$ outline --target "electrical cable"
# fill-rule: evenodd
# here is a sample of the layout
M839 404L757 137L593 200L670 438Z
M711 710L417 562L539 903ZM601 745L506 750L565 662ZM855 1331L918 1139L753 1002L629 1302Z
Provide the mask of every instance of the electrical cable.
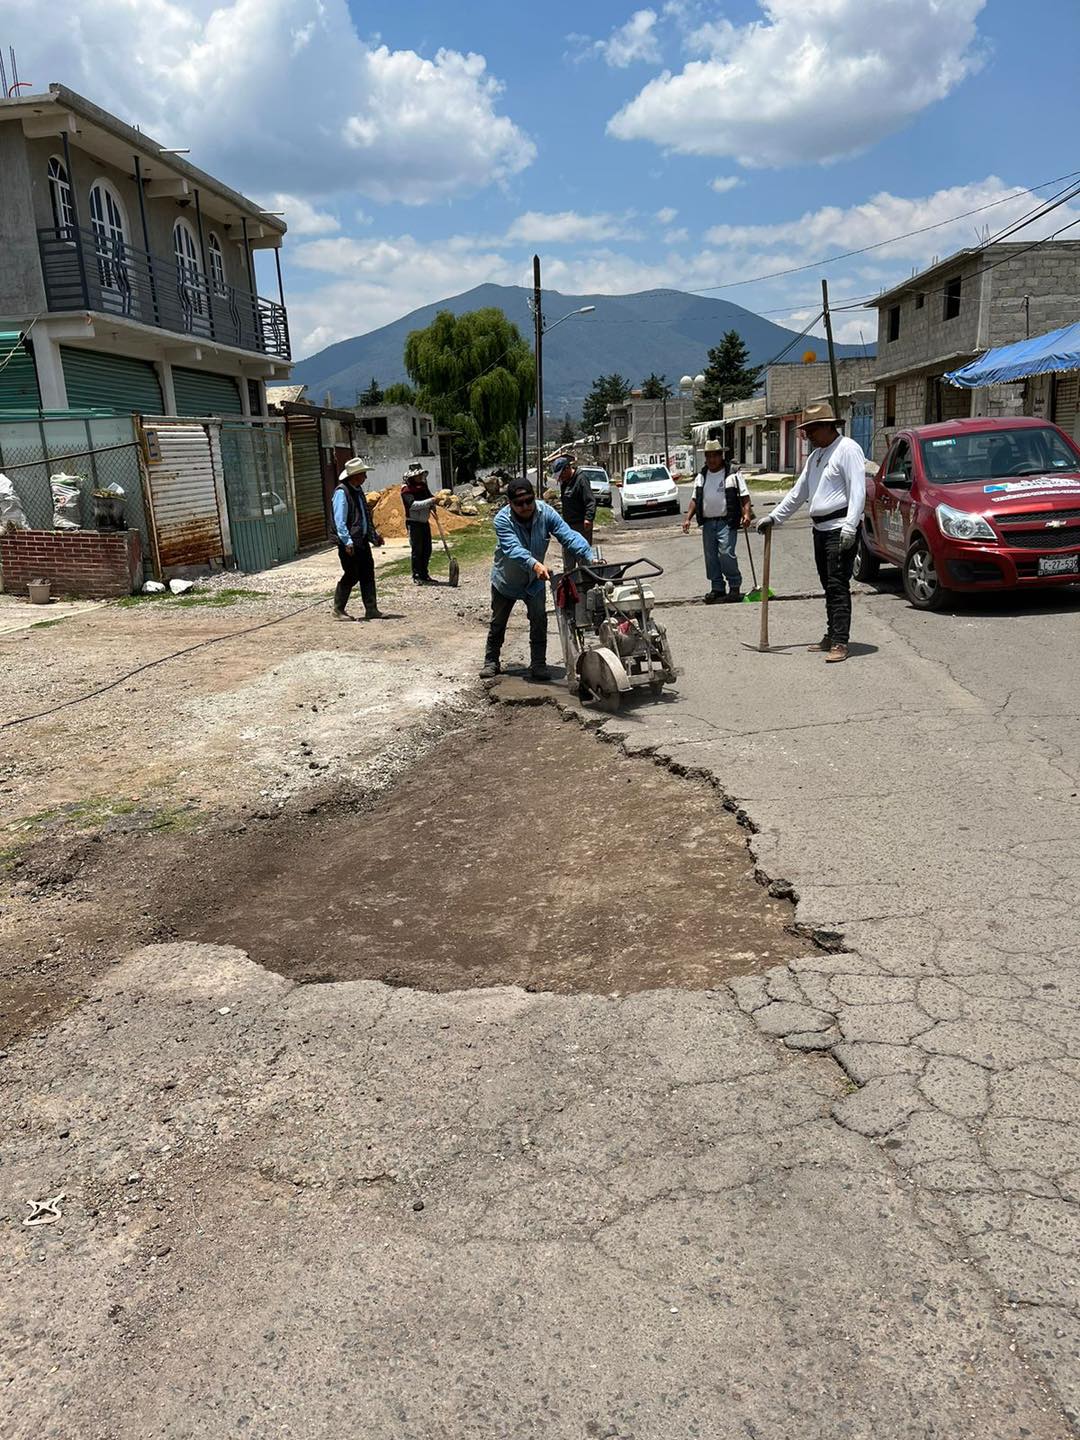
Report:
M15 718L0 723L0 731L16 727L86 702L116 688L125 681L169 661L221 642L259 631L326 604L325 599L321 598L314 602L267 621L219 636L213 637L149 661L126 672L110 682L69 700L30 715Z

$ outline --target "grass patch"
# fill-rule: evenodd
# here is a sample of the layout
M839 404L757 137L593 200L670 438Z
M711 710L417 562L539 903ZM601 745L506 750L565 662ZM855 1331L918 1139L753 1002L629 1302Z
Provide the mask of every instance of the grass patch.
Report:
M34 629L50 628L63 623L67 616L62 616L54 619L44 620L32 623L29 628Z
M116 607L127 608L144 604L156 604L176 608L189 608L203 606L218 608L228 607L246 599L268 599L264 592L239 588L227 588L208 592L191 592L176 596L168 592L145 594L140 593L122 597L112 602Z
M477 526L464 530L460 530L446 536L451 553L464 571L470 565L490 560L494 550L495 537L491 520L484 518ZM377 579L390 579L411 575L411 556L404 555L377 570ZM438 536L433 536L434 546L429 568L431 574L438 576L447 575L449 568L448 559Z

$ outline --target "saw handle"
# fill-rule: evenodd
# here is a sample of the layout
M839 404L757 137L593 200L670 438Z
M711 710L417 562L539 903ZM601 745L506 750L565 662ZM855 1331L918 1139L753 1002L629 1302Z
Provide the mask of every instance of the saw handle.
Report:
M759 651L764 652L769 649L768 610L772 533L774 527L770 525L764 531L764 549L762 583L760 631L759 640Z

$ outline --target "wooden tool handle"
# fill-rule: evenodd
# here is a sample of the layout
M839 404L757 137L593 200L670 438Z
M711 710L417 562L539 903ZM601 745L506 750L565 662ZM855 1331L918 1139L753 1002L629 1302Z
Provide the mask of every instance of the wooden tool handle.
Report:
M759 641L759 651L765 652L769 649L768 618L768 608L772 535L773 525L765 528L764 537L764 548L762 584L760 634Z

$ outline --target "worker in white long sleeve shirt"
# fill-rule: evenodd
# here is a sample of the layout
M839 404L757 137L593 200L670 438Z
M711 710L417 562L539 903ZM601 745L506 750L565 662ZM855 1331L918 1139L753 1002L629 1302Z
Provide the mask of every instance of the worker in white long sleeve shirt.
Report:
M865 457L858 443L841 435L836 416L828 403L807 406L799 426L814 447L793 487L771 513L758 522L758 531L781 525L806 502L813 525L815 561L825 595L827 624L824 638L810 649L825 652L827 664L846 661L850 637L851 611L850 586L859 527L862 520L865 497Z

